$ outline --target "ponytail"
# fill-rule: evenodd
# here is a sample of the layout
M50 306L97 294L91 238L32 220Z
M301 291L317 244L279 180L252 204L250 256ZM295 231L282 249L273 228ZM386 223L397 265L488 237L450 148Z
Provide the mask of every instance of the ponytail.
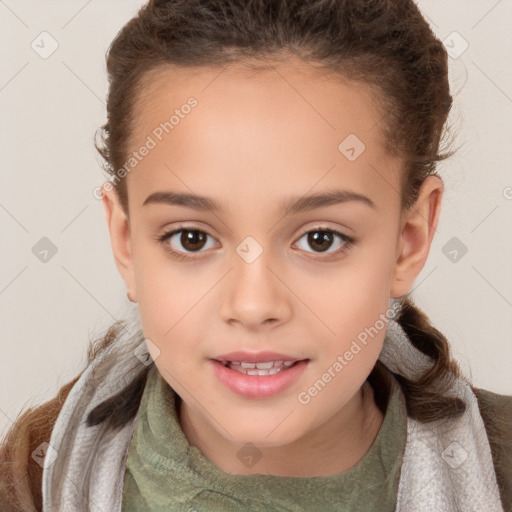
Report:
M394 372L392 372L399 383L405 396L408 416L421 422L426 423L446 418L455 418L461 415L466 409L464 401L448 394L456 379L461 377L461 372L457 362L452 358L448 340L444 335L431 324L429 319L423 311L416 306L410 296L401 299L402 307L396 320L405 333L409 341L413 346L432 360L432 364L415 380Z

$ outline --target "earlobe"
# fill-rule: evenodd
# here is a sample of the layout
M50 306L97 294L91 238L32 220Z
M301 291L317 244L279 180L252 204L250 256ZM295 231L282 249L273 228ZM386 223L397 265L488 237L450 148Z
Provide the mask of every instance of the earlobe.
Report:
M410 209L404 212L397 248L397 257L391 287L391 297L398 298L403 296L410 292L416 278L423 268L428 257L432 240L438 224L440 215L442 198L444 187L441 178L437 176L429 176L424 180L415 203Z
M129 220L126 215L121 205L116 190L102 188L102 199L105 217L110 234L111 244L116 265L121 276L125 282L129 294L136 302L136 297L134 273L134 266L131 243L131 237Z

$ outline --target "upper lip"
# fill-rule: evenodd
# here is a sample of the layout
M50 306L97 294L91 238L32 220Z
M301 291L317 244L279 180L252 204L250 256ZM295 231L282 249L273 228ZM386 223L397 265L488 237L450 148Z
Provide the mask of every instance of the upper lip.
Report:
M296 361L304 359L296 357L269 351L257 352L252 352L237 351L217 356L212 359L219 361L229 361L231 362L236 361L254 363L276 361Z

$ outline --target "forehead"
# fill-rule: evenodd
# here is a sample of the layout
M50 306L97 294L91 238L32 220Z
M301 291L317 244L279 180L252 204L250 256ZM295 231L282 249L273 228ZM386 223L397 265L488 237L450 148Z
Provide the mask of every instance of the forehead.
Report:
M186 67L164 66L145 75L135 105L129 148L133 151L142 146L150 137L156 145L129 176L130 188L139 203L150 193L165 186L176 188L207 188L210 195L221 194L227 184L234 191L240 192L240 186L252 186L255 192L271 184L275 190L288 189L290 195L303 193L320 180L327 187L346 182L354 187L377 194L385 181L393 180L389 173L397 170L399 162L385 152L379 122L382 116L374 97L374 90L367 84L350 81L334 74L329 74L304 62L291 60L257 68L238 63L223 67ZM352 160L348 157L352 148L361 155ZM192 108L184 108L191 97L197 104ZM172 127L168 121L174 113Z
M133 112L136 123L134 128L150 129L156 120L179 106L188 97L193 96L202 103L202 120L209 122L208 114L217 115L221 109L225 118L233 108L259 114L246 121L258 119L271 107L274 120L281 118L306 121L313 117L317 122L322 121L325 127L337 130L349 127L353 130L371 128L380 120L382 114L375 100L379 94L376 88L365 82L351 80L341 75L295 58L282 61L270 61L266 63L236 62L220 66L186 67L166 64L153 69L143 75L138 88ZM378 129L374 135L380 136Z

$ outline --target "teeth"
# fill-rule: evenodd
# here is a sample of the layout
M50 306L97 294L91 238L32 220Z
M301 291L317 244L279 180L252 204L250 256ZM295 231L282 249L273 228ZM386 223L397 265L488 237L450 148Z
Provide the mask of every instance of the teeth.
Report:
M222 361L221 363L225 366L231 369L247 375L257 375L262 376L269 375L273 375L292 366L297 361L273 361L256 363L235 361L231 362L229 361Z

